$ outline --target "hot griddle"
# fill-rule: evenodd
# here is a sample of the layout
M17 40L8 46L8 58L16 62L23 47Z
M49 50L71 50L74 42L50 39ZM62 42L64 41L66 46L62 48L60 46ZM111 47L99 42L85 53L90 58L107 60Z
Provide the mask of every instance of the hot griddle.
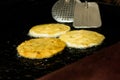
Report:
M120 33L119 28L120 24L116 21L119 21L120 17L120 9L118 6L108 5L99 4L101 13L102 22L102 26L99 28L94 29L90 28L91 29L86 28L89 30L97 31L98 32L104 35L105 35L106 38L103 43L99 46L86 49L81 49L83 50L78 49L68 48L66 46L65 50L57 55L53 56L53 57L48 59L36 60L26 59L17 55L17 53L16 49L17 45L26 40L32 38L27 35L29 29L33 26L38 24L53 23L58 23L52 19L50 12L50 5L49 7L45 7L44 5L40 6L39 4L35 4L33 5L26 6L24 5L10 8L5 11L9 12L4 14L5 15L1 15L4 20L1 24L1 26L3 26L0 33L5 35L1 35L0 46L0 79L7 80L5 79L10 79L14 80L18 79L22 80L23 79L35 79L41 76L43 76L58 69L70 64L76 61L86 57L90 55L93 55L94 53L95 52L113 44L119 41L120 39L119 37ZM73 31L76 28L73 28L72 23L67 24L65 24L70 26ZM41 12L40 9L44 9L42 8L46 9L46 12ZM7 18L7 21L5 19L3 18ZM37 13L34 12L37 11ZM8 32L7 33L7 34L4 33Z

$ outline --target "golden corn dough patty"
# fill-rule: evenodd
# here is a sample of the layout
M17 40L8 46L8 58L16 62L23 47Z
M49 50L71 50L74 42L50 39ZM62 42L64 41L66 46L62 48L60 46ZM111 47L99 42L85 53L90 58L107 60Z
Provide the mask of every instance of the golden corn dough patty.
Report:
M19 55L26 58L36 59L40 59L52 57L54 55L60 52L65 48L66 44L64 42L57 38L37 38L33 39L27 40L18 45L17 50Z
M29 31L28 35L32 37L57 37L62 34L63 34L71 29L70 28L70 27L64 24L56 23L51 23L47 24L44 24L33 26Z
M87 48L99 45L102 43L105 38L105 36L97 32L88 30L72 30L74 31L70 31L60 36L59 39L60 39L66 43L68 47L79 48Z

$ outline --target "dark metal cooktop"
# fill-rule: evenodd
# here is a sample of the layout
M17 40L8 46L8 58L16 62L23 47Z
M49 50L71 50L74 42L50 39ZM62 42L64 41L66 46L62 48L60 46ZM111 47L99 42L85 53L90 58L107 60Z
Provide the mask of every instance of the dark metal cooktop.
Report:
M57 23L53 19L52 20L50 8L51 10L51 5L47 6L41 6L38 4L34 5L24 6L18 6L13 8L7 8L3 14L1 16L3 20L2 21L0 26L2 27L0 30L1 35L0 44L0 79L6 80L7 79L13 79L11 80L18 79L34 79L49 73L58 69L74 62L85 57L93 54L94 52L103 48L111 45L119 41L120 39L119 34L120 36L120 31L119 27L120 25L118 21L120 21L120 8L116 6L113 6L100 4L100 8L102 21L102 25L100 28L94 29L90 29L88 30L93 30L105 35L106 38L102 45L85 50L71 49L66 48L62 53L63 54L59 54L49 59L37 60L33 60L25 59L21 57L18 57L16 49L17 45L23 41L27 39L31 39L27 35L28 30L34 25L38 24L51 23ZM74 28L72 27L72 23L66 25L70 25L73 30Z

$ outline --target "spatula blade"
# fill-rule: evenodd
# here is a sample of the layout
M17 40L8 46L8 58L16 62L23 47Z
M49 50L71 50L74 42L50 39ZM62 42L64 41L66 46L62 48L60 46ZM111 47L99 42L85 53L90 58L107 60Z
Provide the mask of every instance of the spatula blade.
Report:
M52 10L52 17L58 22L65 23L69 23L73 22L74 11L74 7L76 2L75 0L68 0L70 1L63 0L59 0L53 5Z
M74 10L75 8L74 13L74 19L73 26L76 28L97 28L101 26L102 25L100 13L99 7L97 3L95 2L87 2L87 6L86 7L86 2L81 2L83 3L76 3L75 7Z

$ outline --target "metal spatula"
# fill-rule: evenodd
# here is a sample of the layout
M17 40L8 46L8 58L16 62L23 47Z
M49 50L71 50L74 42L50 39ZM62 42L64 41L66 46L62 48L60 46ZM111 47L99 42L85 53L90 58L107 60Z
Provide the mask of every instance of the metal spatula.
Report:
M52 17L58 22L68 23L73 22L74 10L74 8L76 1L79 2L81 1L78 0L59 0L53 5L52 10Z
M73 26L76 28L96 28L100 27L102 23L101 22L101 18L98 4L95 2L88 2L87 1L80 3L76 3L75 9L74 12L74 19Z

